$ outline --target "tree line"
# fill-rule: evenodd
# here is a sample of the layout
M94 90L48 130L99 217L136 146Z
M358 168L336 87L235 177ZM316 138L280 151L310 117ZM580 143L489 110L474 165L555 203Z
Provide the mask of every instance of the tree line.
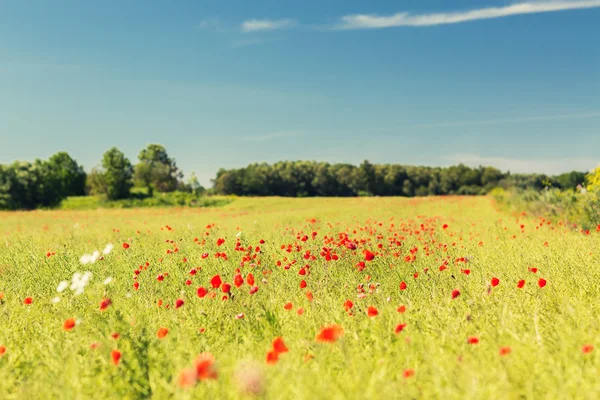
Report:
M264 163L255 163L239 169L220 169L213 181L213 189L215 193L230 195L249 196L283 196L287 197L334 196L342 197L355 196L396 196L461 195L480 195L485 194L495 187L541 189L548 186L560 188L574 188L585 181L585 173L575 171L555 176L540 174L513 174L501 171L493 167L482 167L472 168L461 164L449 167L428 167L393 164L375 164L365 161L358 166L342 163L332 164L324 162L306 161L284 161L272 164Z
M57 206L61 201L70 196L97 195L110 200L124 199L136 196L140 197L151 196L156 192L166 192L181 191L201 194L204 190L193 173L185 184L182 173L178 168L174 159L169 156L165 148L158 144L150 144L138 154L138 163L134 166L123 152L114 147L105 152L100 165L87 174L82 166L66 152L56 153L47 160L37 159L33 162L19 161L4 165L0 164L0 209L8 210L31 209ZM132 191L134 187L139 189Z
M310 196L419 196L455 194L460 195L479 195L487 193L495 187L540 189L550 186L558 188L574 188L585 181L585 174L576 171L556 176L549 176L541 174L509 174L492 167L482 167L472 168L461 164L449 167L427 167L392 164L375 164L365 161L358 166L342 163L334 164L312 161L282 161L274 164L256 163L237 169L219 169L209 193L228 195L305 197ZM193 173L187 182L183 182L183 173L177 166L175 161L161 144L148 144L138 155L137 163L133 165L123 152L114 147L104 152L100 165L92 169L89 174L66 152L56 153L47 160L37 159L33 162L19 161L0 166L0 209L13 210L56 206L67 197L89 195L101 196L109 200L150 197L157 193L180 191L199 195L206 192Z

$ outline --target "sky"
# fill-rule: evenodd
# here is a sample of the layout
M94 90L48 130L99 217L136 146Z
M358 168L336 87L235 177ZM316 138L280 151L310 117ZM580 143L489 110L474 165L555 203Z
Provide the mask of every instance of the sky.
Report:
M150 143L162 143L188 177L194 171L206 187L219 168L238 168L253 162L288 160L312 160L358 164L367 158L370 162L441 166L457 164L492 165L505 171L555 174L572 170L588 171L600 161L600 0L514 2L503 0L152 0L0 0L0 163L48 157L58 151L67 151L88 170L99 164L104 150L117 145L134 163L140 150Z

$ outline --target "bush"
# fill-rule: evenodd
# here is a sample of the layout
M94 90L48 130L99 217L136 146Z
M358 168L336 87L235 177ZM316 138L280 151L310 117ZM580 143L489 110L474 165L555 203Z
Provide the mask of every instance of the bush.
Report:
M140 193L134 197L112 201L100 196L69 197L62 202L60 206L61 209L78 210L86 210L102 208L127 208L168 207L215 207L227 205L235 199L231 196L199 196L189 193L176 191L169 193L157 193L151 197L145 196Z
M530 190L518 190L506 191L502 189L494 189L491 194L500 206L514 211L525 212L551 219L557 221L561 221L567 224L574 224L583 229L595 229L600 223L600 192L596 191L548 189L540 191Z

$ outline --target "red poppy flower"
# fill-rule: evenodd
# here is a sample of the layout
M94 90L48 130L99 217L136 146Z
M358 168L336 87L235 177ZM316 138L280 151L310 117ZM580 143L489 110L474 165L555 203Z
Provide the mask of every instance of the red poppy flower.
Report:
M111 361L114 365L118 365L120 361L121 357L121 352L118 350L112 350L111 353Z
M523 288L525 284L525 280L520 280L517 285L518 288Z
M177 299L175 303L175 307L176 309L179 308L184 305L184 300L182 299Z
M406 310L406 306L402 305L397 308L397 312L402 313L404 313Z
M166 337L168 333L168 329L164 327L160 327L162 328L159 328L156 335L157 335L158 339L162 339Z
M541 288L545 287L547 283L547 281L545 279L541 278L538 281L538 286Z
M281 337L277 337L273 340L272 345L273 351L274 351L280 354L289 352L289 350L286 346L282 338Z
M453 299L457 298L460 294L460 291L456 289L452 291L452 299Z
M24 300L24 304L27 305L28 305L32 304L33 300L32 297L26 297Z
M289 310L290 310L294 307L293 306L291 302L289 302L284 305L284 309Z
M401 282L399 287L401 291L402 290L406 290L407 289L407 285L404 281L402 282Z
M582 346L582 351L584 354L588 354L592 352L594 350L594 346L590 344L587 344Z
M217 379L218 374L214 365L214 358L211 353L201 353L195 361L197 380Z
M243 285L244 281L244 280L241 274L240 275L239 273L234 276L234 285L238 288Z
M277 363L279 359L279 353L273 350L272 350L268 352L266 358L266 363L270 365L273 365Z
M374 316L378 315L378 309L373 306L369 306L367 310L367 315L370 317L374 317Z
M332 343L338 340L343 335L344 331L342 327L338 325L333 324L323 327L317 336L316 339L317 342L325 342Z
M345 311L347 312L352 309L354 304L353 303L352 301L348 299L344 304Z
M99 311L105 311L112 303L111 299L105 298L101 300L99 309L101 310Z
M398 334L402 332L403 330L407 325L406 323L402 323L397 325L396 326L394 330L395 334Z
M309 302L312 302L314 298L312 292L308 291L306 293L306 297Z
M303 315L304 311L305 311L304 308L301 307L297 309L297 314L299 315Z
M249 273L246 278L246 281L249 286L254 286L255 282L255 279L252 273Z
M220 287L222 283L222 281L220 275L214 275L216 276L212 277L210 282L212 287L215 288L215 289Z
M478 344L479 342L479 338L474 336L470 337L469 337L467 341L470 344Z
M461 272L466 275L468 275L472 272L468 269L461 269Z
M133 286L135 290L138 290L140 285L139 282L135 281L137 282L134 282Z
M494 287L498 286L498 285L500 281L498 278L494 277L491 280L491 285Z
M221 286L221 289L223 293L229 293L231 289L231 285L227 283L223 283Z
M74 328L76 324L76 320L74 318L70 318L66 320L65 320L63 324L63 328L65 331L69 331L73 329Z
M500 348L499 353L502 357L503 356L507 355L511 353L511 348L507 346Z
M370 251L365 249L363 252L364 256L366 261L371 261L375 258L375 254Z
M199 287L196 293L198 297L202 298L206 296L208 292L208 290L207 289L203 287Z
M127 243L125 241L122 245L122 247L125 249L127 249L131 246Z
M114 340L118 340L120 338L120 334L117 332L113 332L112 334L111 332L111 336Z
M6 352L6 347L2 345L0 345L0 356L3 356Z
M405 378L409 378L413 376L414 376L415 373L413 369L406 369L403 373L403 377Z
M303 279L300 283L300 288L304 289L305 288L307 287L307 282L304 280Z

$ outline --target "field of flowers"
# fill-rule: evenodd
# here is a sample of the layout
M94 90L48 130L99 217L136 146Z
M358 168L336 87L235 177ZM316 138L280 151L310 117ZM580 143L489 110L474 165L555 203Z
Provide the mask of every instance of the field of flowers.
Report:
M329 399L445 398L468 399L509 398L598 398L600 394L599 316L600 280L600 232L581 230L522 214L512 215L498 210L489 197L305 199L241 198L221 208L75 211L42 211L0 214L0 399L130 398L208 398Z

